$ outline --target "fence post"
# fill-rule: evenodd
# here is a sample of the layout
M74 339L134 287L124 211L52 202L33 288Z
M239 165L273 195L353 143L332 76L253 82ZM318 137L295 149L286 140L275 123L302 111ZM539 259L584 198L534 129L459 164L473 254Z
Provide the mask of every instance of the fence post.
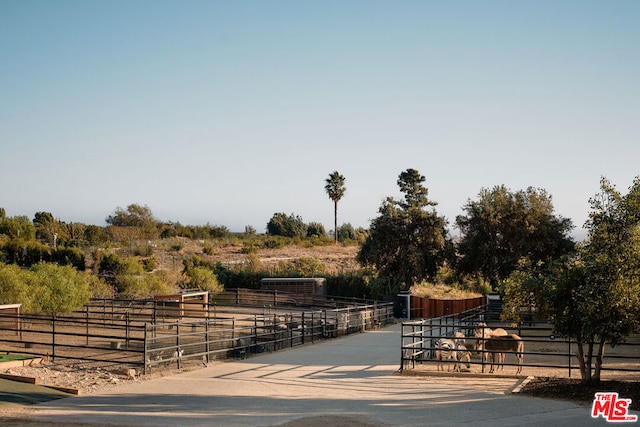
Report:
M421 357L424 361L425 349L425 331L424 329L425 323L423 319L420 323L420 351Z
M148 324L146 322L144 326L143 345L143 375L147 375L148 355L147 351L148 346L147 333Z
M433 337L433 323L432 318L428 318L429 326L429 358L433 360L434 353L433 346L434 348Z
M571 342L572 344L571 338L569 338L568 343L568 375L570 379L571 377L571 364L572 360L571 347Z
M180 321L178 320L176 324L176 345L177 365L178 369L181 369L181 360L180 339Z
M301 314L301 323L302 327L301 332L301 343L304 344L305 342L305 313L304 310ZM312 333L311 340L313 344L313 320L314 314L315 313L311 312L312 324Z
M293 321L293 312L290 313L288 328L290 339L290 348L293 348L294 343L293 340L293 327L292 329Z
M56 327L56 317L54 314L52 317L52 361L55 361L55 345Z
M481 356L481 362L482 362L481 366L482 368L480 372L485 373L485 356L487 355L486 350L486 349L485 332L486 328L482 327L482 350L480 354Z
M253 335L254 349L257 354L258 351L258 346L257 327L257 315L254 315L254 326Z
M232 348L235 349L237 345L236 339L235 328L235 318L232 318L231 321L231 332ZM246 351L249 351L249 348L247 348ZM223 325L224 327L224 322Z
M128 351L129 350L130 328L130 313L131 312L127 311L125 317L125 323L126 321L125 329L126 327L125 334L126 338L125 343L125 347Z
M85 307L85 311L86 329L86 344L88 347L89 343L89 308L88 303Z
M209 332L210 328L210 324L209 311L207 313L207 317L205 325L205 342L206 362L209 363L210 361L210 336Z

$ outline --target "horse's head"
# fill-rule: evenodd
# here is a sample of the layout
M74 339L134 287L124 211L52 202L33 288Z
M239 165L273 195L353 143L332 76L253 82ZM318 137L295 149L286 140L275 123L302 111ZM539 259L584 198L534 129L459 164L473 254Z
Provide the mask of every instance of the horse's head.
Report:
M474 332L474 336L477 338L482 338L486 336L489 330L486 324L482 322L477 324L475 329Z

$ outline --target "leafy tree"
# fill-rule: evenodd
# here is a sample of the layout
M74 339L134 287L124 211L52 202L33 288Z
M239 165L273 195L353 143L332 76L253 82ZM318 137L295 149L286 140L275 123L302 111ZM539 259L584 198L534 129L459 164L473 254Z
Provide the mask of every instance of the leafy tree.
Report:
M35 299L35 304L39 311L53 315L77 310L83 307L89 300L91 295L87 281L84 275L71 266L60 266L56 264L48 263L39 263L31 267L37 282L37 288L32 291Z
M154 217L149 207L136 204L130 204L126 210L118 207L112 215L108 216L105 220L107 224L117 227L135 227L139 232L139 238L146 238L151 239L157 237L159 233L158 229L159 223Z
M53 247L55 243L54 239L57 239L57 226L56 221L51 213L47 212L36 212L33 222L36 230L36 238L43 243L49 244Z
M29 267L36 263L44 261L49 261L51 257L51 248L47 245L42 244L34 240L32 241L25 241L21 239L11 239L0 246L0 261L9 264L16 264L22 267Z
M406 288L424 279L433 278L437 273L439 267L444 264L451 246L447 235L445 218L438 215L434 208L437 204L428 199L428 189L423 186L425 179L417 170L408 169L400 174L398 184L404 195L404 200L397 201L389 197L384 201L379 209L379 216L371 222L370 233L357 255L357 260L365 266L375 266L382 277L397 280L401 287Z
M337 219L338 207L338 203L342 198L346 192L345 181L345 177L341 175L338 171L333 171L325 181L326 182L325 189L329 197L334 203L334 232L335 242L338 243L338 223Z
M22 304L22 311L26 313L30 313L35 311L31 301L33 293L35 279L33 273L14 264L5 265L7 264L0 263L0 304Z
M300 216L295 216L293 213L288 216L283 213L275 213L268 223L267 226L267 232L269 235L290 237L305 237L307 234L307 225L302 220Z
M323 237L327 235L324 227L321 223L317 222L311 222L308 224L307 231L307 237L317 236L318 237Z
M16 216L14 217L6 217L0 218L0 233L5 235L12 239L16 239L24 241L35 240L36 231L35 227L28 217L24 216Z
M316 258L312 257L303 257L293 260L283 260L278 263L274 270L274 274L281 276L287 276L310 277L321 276L325 274L326 268L324 264Z
M464 208L466 215L457 216L456 222L462 233L462 238L458 245L459 260L457 266L458 273L475 274L490 282L493 289L497 289L499 283L509 276L516 268L520 259L524 257L530 259L532 263L559 257L572 251L574 243L568 234L573 227L571 220L554 215L551 197L544 190L529 188L525 191L512 192L504 186L496 186L492 190L482 189L476 202L469 200Z
M63 234L62 238L59 234L58 238L62 240L65 246L72 247L80 247L85 246L87 242L86 237L88 225L81 223L67 223L61 222L61 226Z
M188 268L185 273L188 279L187 284L188 288L194 288L208 291L213 294L222 292L224 289L223 285L219 282L217 277L213 271L209 268L201 266Z
M94 225L86 225L86 227L84 230L84 240L88 245L95 246L99 246L104 244L109 241L109 236L106 228Z
M105 281L110 284L114 286L116 285L116 278L118 274L122 274L126 272L126 267L125 262L123 258L115 254L111 253L106 253L99 258L98 265L98 276Z
M640 208L640 181L637 177L626 196L621 194L606 179L602 179L600 193L590 200L591 212L585 225L588 230L588 239L579 248L575 257L565 257L552 263L525 264L509 277L506 290L507 314L517 318L519 308L524 302L535 305L542 315L552 322L555 335L577 339L577 354L583 383L599 383L606 344L615 346L631 334L640 331L640 318L637 308L640 303Z
M97 276L88 272L85 272L85 278L89 287L89 289L93 298L113 298L115 295L115 291L113 287L101 279Z
M356 229L349 223L343 223L338 230L338 235L339 241L345 241L349 240L357 242L363 243L368 235L368 231L360 227Z
M170 293L171 289L169 285L157 275L145 273L137 274L122 275L118 277L119 295L125 298L138 299L147 298L151 296Z
M60 265L70 265L74 267L80 271L84 271L86 267L85 255L80 249L74 248L59 247L57 250L53 251L52 256L52 260Z
M114 254L105 254L101 259L99 263L98 274L103 280L113 287L120 296L127 298L146 298L158 294L162 294L170 292L170 285L158 275L145 272L144 265L133 258L123 258Z

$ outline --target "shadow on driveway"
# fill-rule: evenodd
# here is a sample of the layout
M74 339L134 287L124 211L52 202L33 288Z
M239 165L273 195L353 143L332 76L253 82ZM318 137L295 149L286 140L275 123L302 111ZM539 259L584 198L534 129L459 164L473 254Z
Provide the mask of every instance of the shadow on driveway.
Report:
M0 379L0 409L18 405L31 405L50 401L62 398L69 397L70 395L61 391L38 385L31 384L8 380Z

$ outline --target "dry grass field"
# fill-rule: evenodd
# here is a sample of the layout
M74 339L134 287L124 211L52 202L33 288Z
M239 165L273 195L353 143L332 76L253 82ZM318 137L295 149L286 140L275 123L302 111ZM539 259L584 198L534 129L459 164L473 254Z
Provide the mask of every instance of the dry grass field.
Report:
M282 261L286 262L304 258L316 260L324 265L327 274L353 270L360 267L355 259L360 247L356 245L333 244L316 246L296 245L288 245L281 248L267 248L259 247L253 248L251 255L244 246L231 244L210 247L205 252L206 244L198 240L180 239L182 247L179 251L167 251L155 249L153 253L161 268L169 270L182 267L181 258L196 255L209 262L218 262L229 265L250 263L252 257L259 262L259 267L266 270L272 268Z

